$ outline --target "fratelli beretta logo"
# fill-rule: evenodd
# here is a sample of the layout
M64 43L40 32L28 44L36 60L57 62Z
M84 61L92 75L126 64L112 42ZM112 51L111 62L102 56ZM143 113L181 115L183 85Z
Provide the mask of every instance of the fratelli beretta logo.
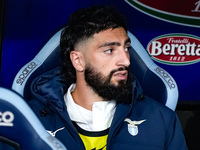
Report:
M154 60L159 62L161 63L173 65L186 65L196 63L200 61L200 39L199 37L187 34L167 34L155 38L149 42L149 43L147 46L147 50Z
M189 26L200 27L200 0L161 0L157 1L151 0L125 0L126 2L136 9L142 12L155 18L178 24Z

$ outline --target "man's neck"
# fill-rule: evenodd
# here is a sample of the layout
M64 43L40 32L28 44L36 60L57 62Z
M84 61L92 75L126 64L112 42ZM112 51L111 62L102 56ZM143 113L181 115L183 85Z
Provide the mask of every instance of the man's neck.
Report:
M73 98L75 103L83 107L84 108L92 111L92 107L94 102L103 101L104 101L103 98L96 94L91 87L86 84L88 83L81 82L83 83L78 82L77 84L76 82L76 86L74 90L71 94Z
M87 131L100 131L105 130L109 128L112 122L116 108L116 102L114 101L108 101L94 102L92 107L92 111L86 109L75 103L72 97L72 94L71 94L74 90L76 86L75 84L72 84L69 88L67 92L64 96L64 98L67 109L69 115L71 120L77 124L78 126Z

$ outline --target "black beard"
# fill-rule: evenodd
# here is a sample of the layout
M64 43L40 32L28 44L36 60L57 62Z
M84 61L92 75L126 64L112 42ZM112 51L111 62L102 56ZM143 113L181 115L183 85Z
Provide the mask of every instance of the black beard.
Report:
M90 65L88 65L86 66L85 75L85 79L87 84L101 97L106 100L114 100L118 102L119 103L124 103L126 104L131 102L132 92L132 78L130 70L128 67L122 67L116 70L111 71L110 75L106 77L107 76L102 75L102 73L97 71L95 68ZM123 70L127 70L128 72L127 80L120 80L117 85L112 84L111 81L112 75L117 71L121 71Z

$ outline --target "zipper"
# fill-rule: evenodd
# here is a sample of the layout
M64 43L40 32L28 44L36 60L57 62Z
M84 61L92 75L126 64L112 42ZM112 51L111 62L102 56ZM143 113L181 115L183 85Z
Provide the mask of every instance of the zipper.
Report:
M116 119L115 115L114 118L110 128L110 132L108 133L107 146L106 150L109 150L110 144L112 140L112 137L115 136L116 132L118 132L118 131L123 124L124 120L129 114L131 110L132 106L124 105L120 104L119 103L115 113L118 112L116 113L121 113L120 109L121 110L127 110L123 113L118 115ZM123 107L121 108L118 107ZM127 108L128 107L130 108Z
M109 150L110 144L112 140L112 137L115 136L116 133L120 128L123 124L124 123L124 119L128 117L128 116L131 112L134 106L136 105L137 101L136 99L138 99L138 90L139 89L135 88L132 93L133 93L132 96L132 103L128 105L120 104L117 105L116 111L110 128L110 132L108 133L107 146L106 150ZM133 86L136 87L136 81ZM116 113L120 113L118 114L116 114ZM124 110L125 112L122 111Z

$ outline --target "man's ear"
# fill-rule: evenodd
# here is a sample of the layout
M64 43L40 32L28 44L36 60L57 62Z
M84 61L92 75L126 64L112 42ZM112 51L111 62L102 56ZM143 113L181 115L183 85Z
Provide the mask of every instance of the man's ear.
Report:
M71 61L74 67L77 71L82 72L84 71L84 62L82 53L79 51L71 51L70 56Z

